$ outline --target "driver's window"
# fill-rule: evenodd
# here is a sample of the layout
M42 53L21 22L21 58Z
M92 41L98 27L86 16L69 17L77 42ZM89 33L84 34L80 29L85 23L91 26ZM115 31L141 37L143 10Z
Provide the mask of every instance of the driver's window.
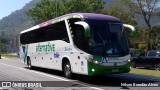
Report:
M70 19L68 20L70 29L71 31L72 38L74 43L76 47L84 51L88 50L87 49L86 47L87 43L86 45L85 35L85 31L83 26L75 24L75 22L79 21L81 20L76 18L74 19Z

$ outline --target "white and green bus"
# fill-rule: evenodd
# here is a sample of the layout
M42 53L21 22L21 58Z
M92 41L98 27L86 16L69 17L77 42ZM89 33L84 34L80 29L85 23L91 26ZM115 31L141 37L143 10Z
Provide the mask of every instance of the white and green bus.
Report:
M117 18L111 16L99 14L87 13L73 13L67 14L62 16L45 22L23 31L20 34L20 56L23 60L24 64L26 64L30 70L32 66L45 68L63 71L66 78L70 78L74 73L92 76L107 74L112 73L126 73L130 71L130 58L128 42L127 38L124 31L124 27L129 27L134 33L135 31L134 27L130 25L124 24Z

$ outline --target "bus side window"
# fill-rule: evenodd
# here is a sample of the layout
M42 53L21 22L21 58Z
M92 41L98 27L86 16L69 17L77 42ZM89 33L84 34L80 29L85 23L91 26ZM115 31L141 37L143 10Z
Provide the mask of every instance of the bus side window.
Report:
M73 32L74 37L73 38L75 44L79 49L84 50L85 50L85 44L86 46L85 41L84 28L81 26L77 25L74 31Z
M20 36L20 42L21 44L25 44L25 40L24 42L25 38L24 40L25 36L26 35L22 34Z
M20 40L21 44L27 44L31 43L32 37L30 37L30 33L29 32L25 33L21 34L20 38L21 36Z
M69 39L65 23L66 22L62 21L45 27L39 28L35 30L33 30L23 34L21 34L21 43L24 44L35 43L49 41L58 40L62 40L67 42L68 43L69 43Z
M85 31L83 27L84 26L78 25L76 25L75 22L80 21L82 20L75 18L73 19L69 19L69 24L71 29L71 33L72 35L73 41L76 47L84 51L87 51L87 45L86 47L87 43L86 45L85 35Z
M47 41L58 40L62 40L67 42L68 43L69 43L69 39L67 31L65 24L65 22L63 21L56 23L47 27L46 26L45 35L45 40Z

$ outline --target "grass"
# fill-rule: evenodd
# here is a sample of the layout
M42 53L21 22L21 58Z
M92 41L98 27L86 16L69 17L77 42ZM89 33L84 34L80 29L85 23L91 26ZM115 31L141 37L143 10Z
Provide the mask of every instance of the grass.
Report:
M160 71L152 70L146 69L142 69L132 68L130 72L130 73L135 74L145 75L149 76L153 76L160 77Z
M10 58L17 58L17 55L5 54L1 54L1 57Z

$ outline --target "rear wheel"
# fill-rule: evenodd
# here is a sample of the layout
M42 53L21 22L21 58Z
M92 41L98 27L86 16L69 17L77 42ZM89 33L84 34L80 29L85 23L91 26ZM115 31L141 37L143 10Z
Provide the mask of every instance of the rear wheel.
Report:
M27 65L28 69L32 69L31 61L30 58L27 58Z
M64 76L67 78L72 78L72 75L71 66L69 62L65 62L63 68L64 66L64 71L63 69L64 73Z
M155 70L160 71L160 63L159 63L155 65Z

